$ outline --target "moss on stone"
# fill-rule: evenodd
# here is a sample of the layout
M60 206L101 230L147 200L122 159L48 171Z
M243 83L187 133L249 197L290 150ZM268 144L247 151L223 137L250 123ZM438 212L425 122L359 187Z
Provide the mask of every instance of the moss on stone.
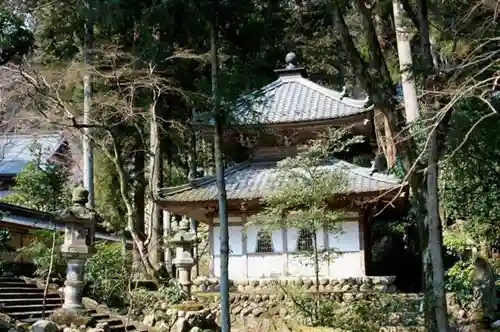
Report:
M204 305L198 302L192 301L188 301L178 304L172 305L172 308L177 310L184 311L199 311L204 309Z

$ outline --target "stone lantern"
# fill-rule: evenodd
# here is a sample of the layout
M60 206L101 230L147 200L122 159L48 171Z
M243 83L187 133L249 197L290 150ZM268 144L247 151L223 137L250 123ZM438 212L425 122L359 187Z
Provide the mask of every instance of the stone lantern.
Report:
M64 242L61 246L61 253L67 260L67 272L64 290L64 309L77 310L83 308L82 300L85 283L84 280L84 268L86 260L95 252L93 245L94 245L95 227L97 223L97 214L92 210L86 207L88 200L89 192L80 185L74 189L72 197L72 205L59 213L56 217L57 223L63 224L65 229Z
M189 231L190 227L189 221L184 217L179 223L179 225L174 235L168 242L174 247L175 257L173 261L174 266L175 264L177 277L182 288L189 298L191 295L191 270L194 265L194 260L191 254L194 245L198 240L195 234L194 234Z

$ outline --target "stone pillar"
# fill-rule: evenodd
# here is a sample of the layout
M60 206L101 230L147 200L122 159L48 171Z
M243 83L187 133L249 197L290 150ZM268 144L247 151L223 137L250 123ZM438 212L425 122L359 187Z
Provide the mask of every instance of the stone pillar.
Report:
M188 252L182 252L182 256L174 258L174 262L177 268L178 279L182 289L185 293L188 298L192 297L191 296L191 287L192 283L191 274L191 270L194 264L194 260Z
M82 258L69 258L67 265L67 272L64 291L64 300L63 309L78 310L83 308L82 300L83 296L83 289L85 285L84 278L84 268L86 259Z
M173 261L175 265L176 273L182 288L189 298L191 295L191 270L194 264L194 261L191 255L193 245L198 241L195 235L189 231L189 220L185 217L180 221L178 229L174 235L168 242L175 247L175 257Z
M64 291L64 300L63 309L78 310L83 308L82 298L85 284L84 279L84 269L86 260L94 253L94 238L95 226L97 222L97 214L92 210L86 207L89 192L80 186L73 191L73 205L56 215L56 221L65 225L64 243L61 246L61 254L68 260L67 265L67 272Z

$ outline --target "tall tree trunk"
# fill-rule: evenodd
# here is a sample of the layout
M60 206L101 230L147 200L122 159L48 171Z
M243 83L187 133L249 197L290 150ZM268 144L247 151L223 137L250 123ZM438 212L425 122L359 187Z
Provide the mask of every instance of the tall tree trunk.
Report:
M427 179L427 208L428 218L427 225L429 233L429 246L432 265L432 278L433 300L432 304L435 314L437 331L442 332L448 331L448 323L446 297L444 285L444 273L442 233L442 224L440 220L439 208L438 185L439 140L439 130L446 126L449 119L449 115L440 123L427 124L428 130L428 141L427 150L428 156ZM434 63L431 51L431 45L429 31L429 25L427 7L427 0L417 0L417 6L421 45L421 49L424 61L424 86L426 91L433 91L435 83L435 70ZM434 115L434 108L436 107L433 95L425 95L424 100L428 119L435 122Z
M155 201L155 196L159 188L162 188L162 163L160 143L159 132L159 125L157 100L156 97L150 108L151 117L150 122L150 153L148 169L149 183L148 208L148 237L147 241L148 249L148 255L153 266L157 269L164 261L164 256L162 248L163 228L162 211L158 207Z
M432 263L433 307L435 314L437 329L440 332L448 332L448 326L447 307L444 280L444 269L442 247L442 225L440 221L439 214L438 187L438 134L437 130L431 130L435 127L431 126L428 137L429 141L427 150L428 154L427 181L427 186L428 190L427 197L428 224L429 230L429 249Z
M413 165L416 161L415 155L416 147L414 139L402 130L402 121L394 102L394 93L392 85L392 80L388 79L387 67L379 61L381 52L371 17L361 1L357 0L366 31L366 35L370 45L371 58L374 63L371 68L377 68L379 72L370 73L367 65L357 49L344 19L340 5L336 1L331 1L334 17L335 26L345 48L347 57L364 89L370 96L375 106L375 113L383 114L386 128L385 132L391 136L397 135L401 138L393 144L397 149L401 158L403 168L408 175L411 191L416 203L417 217L422 254L426 262L423 267L424 279L423 291L432 289L433 273L428 245L427 211L426 201L427 189L421 173L422 165ZM435 331L436 322L435 311L426 306L426 324L429 331ZM383 150L387 155L393 148L390 144ZM377 138L378 142L384 143L381 139Z
M102 151L113 163L117 171L121 197L126 208L126 214L127 228L130 232L138 253L142 261L142 263L147 273L158 286L159 281L154 267L151 263L147 254L146 245L144 239L145 238L144 234L137 231L137 223L134 206L134 201L129 193L130 179L125 169L125 166L122 157L121 150L116 139L112 134L108 132L112 146L112 151L108 150L107 147L102 146Z
M143 237L145 233L145 210L144 206L145 188L145 176L144 172L145 168L145 154L143 148L143 143L140 137L137 137L136 149L134 157L134 168L135 178L134 199L136 222L136 229ZM139 275L142 269L142 261L140 253L138 251L139 249L134 241L133 256L133 271L134 275Z
M229 291L229 279L228 275L229 253L229 235L227 205L227 196L225 182L225 175L221 145L223 130L224 115L222 111L219 107L218 80L218 31L216 6L214 6L214 13L210 31L211 39L211 64L213 111L215 119L214 148L215 152L214 154L219 201L219 209L220 235L221 242L220 245L220 271L221 323L221 332L230 332Z
M393 6L394 18L397 41L399 62L401 74L401 79L407 124L411 125L414 121L418 119L420 114L414 77L413 73L411 72L412 60L409 29L410 25L404 11L400 0L393 0ZM432 304L433 295L434 277L429 241L429 224L428 197L430 193L428 191L428 182L421 182L421 191L425 194L421 198L421 205L426 204L426 209L421 211L422 216L418 226L419 232L422 263L422 276L424 296L424 313L427 331L436 331L437 327L437 322L436 313Z
M315 285L315 303L314 318L317 324L319 321L319 317L320 319L319 312L321 303L320 302L319 286L320 286L319 280L320 272L320 263L319 250L317 240L317 232L315 229L313 232L313 257L314 263Z
M90 66L91 66L91 50L93 46L93 17L94 15L93 0L88 0L85 2L87 15L84 30L85 28L85 38L83 50L84 54L85 73L84 76L84 89L83 124L88 125L90 121L91 103L91 90L92 78ZM94 197L93 166L93 152L90 135L90 128L86 127L83 130L83 178L84 186L89 192L88 208L94 209Z
M410 124L419 117L419 108L414 76L411 71L413 62L410 43L411 35L409 29L409 23L404 14L400 0L393 0L393 9L398 51L399 64L401 75L401 81L403 93L406 116L406 123Z
M195 122L195 111L196 110L192 109L191 119L190 119L188 131L189 136L188 141L188 165L189 169L188 176L188 180L192 180L197 177L196 152L196 130L194 120ZM193 249L193 257L195 261L195 265L193 266L192 273L193 277L198 277L199 269L198 244L199 243L195 243ZM198 233L198 223L196 219L190 218L190 229L197 237Z

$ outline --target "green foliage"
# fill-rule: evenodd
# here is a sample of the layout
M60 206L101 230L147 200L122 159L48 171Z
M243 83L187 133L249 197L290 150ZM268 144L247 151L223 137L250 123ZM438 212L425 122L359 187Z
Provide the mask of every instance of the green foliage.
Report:
M157 308L160 301L163 301L172 305L178 304L185 299L185 297L177 280L171 278L167 283L160 286L157 291L152 291L142 288L134 289L131 294L130 310L133 317L137 319L142 319L146 313L150 312L152 308Z
M469 303L472 299L472 293L473 279L474 267L472 259L464 259L456 262L451 268L446 271L446 276L445 287L447 291L456 293L459 300L463 303Z
M50 266L53 235L53 231L45 230L30 230L29 235L32 237L28 245L19 249L20 256L31 259L35 267L35 274L40 277L47 278ZM51 277L61 278L65 275L66 267L66 263L60 253L59 249L63 242L63 236L59 231L56 235L56 239L54 257Z
M22 206L44 212L55 212L63 209L68 206L70 199L70 193L67 185L69 173L66 167L62 165L54 163L50 163L42 164L37 161L32 161L27 164L15 178L15 184L11 189L11 193L3 197L2 201L13 204Z
M472 239L470 235L462 228L464 227L459 227L459 224L455 224L454 227L451 227L443 232L443 244L446 249L448 254L460 257L462 257L466 254L472 252L472 250L477 249L476 243Z
M15 56L28 54L27 53L31 50L34 40L32 33L26 26L22 19L6 8L0 8L0 65L3 65L11 60Z
M277 171L282 181L279 187L263 199L265 209L260 220L265 220L267 227L281 227L284 218L289 226L301 229L306 228L314 231L326 225L335 229L335 224L339 219L339 212L332 209L329 203L333 195L342 191L346 185L346 180L341 167L336 168L333 172L331 167L326 166L332 154L348 150L350 145L360 141L361 137L348 137L348 129L328 131L324 138L311 141L309 145L301 147L297 156L287 158L279 162Z
M469 303L472 298L473 275L474 269L473 261L471 255L472 252L475 247L471 238L459 223L444 232L443 237L443 244L446 250L447 254L457 259L453 266L446 271L445 276L445 287L447 291L456 293L459 301L463 303Z
M500 122L500 117L496 114L479 123L467 137L463 137L481 117L491 112L483 103L475 99L467 99L456 106L451 120L448 138L448 151L441 168L440 187L441 201L447 217L453 220L464 220L464 227L471 238L477 242L488 241L491 246L500 245L500 225L497 218L500 213L500 138L497 133ZM498 100L492 100L493 106L498 107Z
M10 233L8 229L0 228L0 253L6 252L9 248L9 245L8 245L11 238L11 237ZM3 264L4 262L0 260L0 271L1 273L4 267Z
M109 243L101 242L96 244L96 253L90 257L86 264L85 271L85 279L88 285L87 288L88 297L99 300L110 306L121 307L127 303L127 297L123 295L127 293L130 280L129 275L126 268L127 258L123 253L124 249L122 244L118 243Z
M96 210L101 218L103 219L108 227L114 230L122 230L125 226L126 221L124 217L126 213L126 209L122 200L121 197L116 168L111 161L111 160L98 151L94 156L95 164L95 171L94 175L95 187L95 200Z
M348 332L368 332L379 331L383 328L391 326L404 326L410 331L416 331L421 321L418 313L420 301L407 299L395 295L380 293L374 294L368 299L353 299L347 302L340 302L330 299L326 296L318 296L298 290L288 290L287 295L292 299L293 305L291 309L296 317L302 317L307 326L318 326L337 329Z
M0 228L0 252L5 251L7 248L8 250L8 244L11 238L11 237L10 233L8 229Z

